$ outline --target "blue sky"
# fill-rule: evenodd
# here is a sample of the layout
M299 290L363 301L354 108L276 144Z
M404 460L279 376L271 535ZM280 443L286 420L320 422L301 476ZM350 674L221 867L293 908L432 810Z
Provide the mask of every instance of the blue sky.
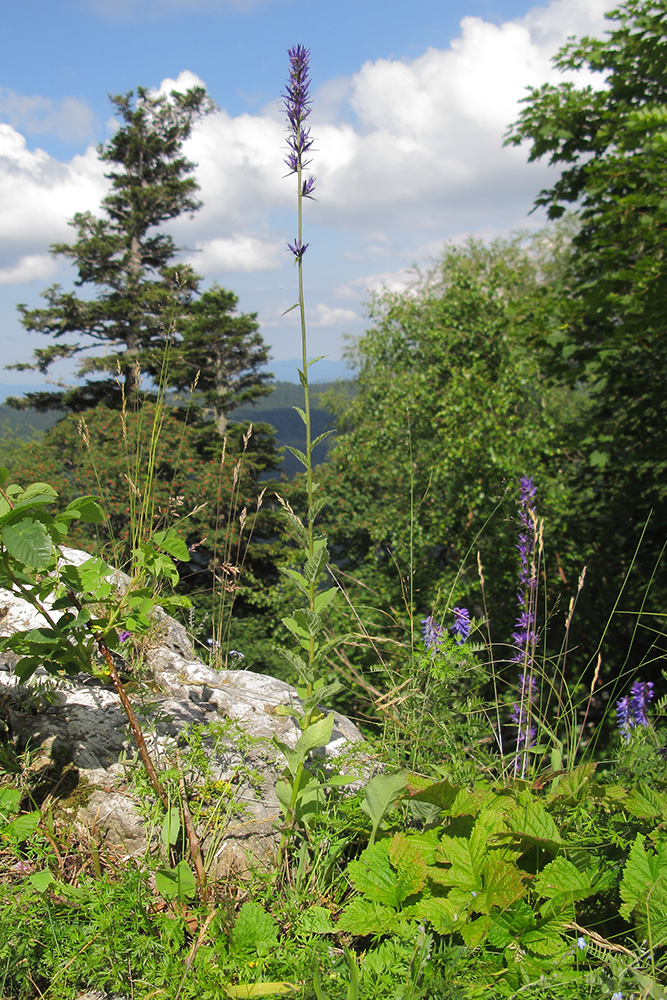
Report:
M15 304L40 305L40 292L55 281L67 286L73 269L49 256L49 244L71 237L66 221L78 210L97 210L107 188L94 149L114 128L108 96L142 86L167 89L203 83L220 109L199 124L185 151L196 163L204 206L193 220L177 220L169 229L207 285L214 280L238 293L242 311L258 313L263 333L277 362L298 357L296 315L281 316L295 298L295 274L284 242L295 235L293 179L285 179L282 163L284 136L280 99L287 73L287 47L300 42L311 49L317 201L308 206L305 224L307 303L312 353L340 359L346 336L359 336L367 323L364 302L383 287L400 290L415 278L412 266L428 267L447 240L500 235L541 222L528 214L537 191L553 176L546 164L527 165L525 150L503 148L502 139L526 86L559 79L549 61L568 35L601 34L609 0L553 0L542 5L510 0L415 0L210 0L24 0L3 10L3 60L0 80L0 330L3 362L26 361L45 338L21 330ZM0 382L38 385L43 377L3 371Z

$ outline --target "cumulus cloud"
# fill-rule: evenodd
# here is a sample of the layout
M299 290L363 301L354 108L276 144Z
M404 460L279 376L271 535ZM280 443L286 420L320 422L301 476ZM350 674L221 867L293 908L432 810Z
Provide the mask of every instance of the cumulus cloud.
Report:
M37 279L46 281L52 279L58 271L58 266L52 256L44 254L30 254L22 257L12 266L5 268L0 268L0 285L21 284Z
M76 212L88 210L97 211L108 184L103 175L103 166L99 161L93 148L63 164L40 149L30 150L23 136L10 125L0 123L0 216L3 222L0 232L0 266L15 266L17 259L33 253L43 252L54 241L70 238L67 223ZM8 254L15 264L5 261Z
M279 269L282 263L281 247L277 240L264 240L242 233L226 238L216 238L197 245L196 252L188 255L187 260L198 274L204 277L215 276L226 273L247 273Z
M354 310L337 307L333 307L327 304L319 303L309 314L308 322L310 326L317 327L334 327L356 322L360 319L358 315Z

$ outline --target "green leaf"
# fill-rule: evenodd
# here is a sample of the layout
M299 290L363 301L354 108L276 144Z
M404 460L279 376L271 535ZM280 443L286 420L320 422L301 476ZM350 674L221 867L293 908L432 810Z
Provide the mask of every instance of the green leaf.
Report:
M21 842L27 840L33 836L39 825L42 816L38 810L30 813L23 814L15 818L2 832L11 840L17 842Z
M320 591L315 595L314 606L315 613L319 615L334 599L338 595L339 591L337 587L331 587L324 591Z
M178 898L182 902L193 898L196 893L196 883L193 873L186 861L182 860L173 868L159 868L155 874L155 883L157 891L168 901Z
M22 797L22 793L20 789L4 787L0 787L0 820L7 822L11 813L18 811Z
M538 895L545 898L556 899L561 896L565 896L572 900L580 900L590 896L593 892L590 876L585 872L579 870L574 864L563 857L559 856L545 866L535 879L534 888Z
M308 422L307 419L306 414L303 409L298 406L291 407L298 413L302 420L305 426Z
M191 558L186 542L172 529L168 529L163 532L157 532L153 537L156 546L166 552L174 558L182 562L189 562Z
M10 556L30 569L45 569L53 563L55 558L54 548L50 535L42 523L27 517L17 522L3 525L1 536L1 540Z
M331 739L334 722L334 717L332 713L309 725L297 742L295 750L305 759L312 750L318 748L327 746Z
M361 898L355 898L344 909L337 922L337 929L358 936L366 936L372 934L393 934L401 925L396 913L393 909L380 903Z
M166 813L163 819L161 830L161 840L163 844L172 846L176 844L180 833L181 826L180 813L177 808L172 807Z
M405 772L398 772L391 774L380 774L371 779L367 786L364 800L361 804L361 809L370 817L372 825L372 832L370 841L372 845L379 825L384 817L406 793L406 780L407 776Z
M276 947L278 926L276 920L257 903L253 901L247 901L241 907L232 930L231 939L233 950L238 953L245 954L251 953L260 956L269 954Z
M307 469L309 468L309 463L304 453L295 447L288 445L286 445L288 451L295 456L302 465Z
M43 893L50 887L59 883L48 869L44 869L34 873L27 878L26 882L39 892Z
M303 574L306 580L310 582L315 582L328 563L329 559L329 553L327 548L324 546L318 549L311 558L308 559L304 567Z
M68 504L63 513L78 518L87 523L102 523L106 517L105 513L99 502L98 498L91 496L83 496L76 498Z

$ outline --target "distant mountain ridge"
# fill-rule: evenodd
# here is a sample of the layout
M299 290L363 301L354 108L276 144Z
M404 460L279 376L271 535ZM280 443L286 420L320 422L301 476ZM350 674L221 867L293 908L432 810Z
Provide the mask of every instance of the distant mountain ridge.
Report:
M303 450L305 446L305 427L294 406L303 407L303 390L300 384L287 381L276 381L272 392L252 404L245 404L230 413L229 420L236 421L264 422L272 425L276 431L276 441L279 447L291 446ZM62 417L60 412L40 413L31 409L18 411L2 402L0 406L0 439L24 441L39 437ZM333 415L327 408L324 397L335 386L340 391L353 391L353 382L349 380L338 382L313 383L311 391L311 413L313 438L333 428ZM287 449L278 472L291 476L301 469L300 463ZM9 395L22 395L24 391L34 391L34 386L0 386L0 397L5 398ZM318 446L314 456L316 463L324 460L335 435ZM6 387L10 391L1 393Z

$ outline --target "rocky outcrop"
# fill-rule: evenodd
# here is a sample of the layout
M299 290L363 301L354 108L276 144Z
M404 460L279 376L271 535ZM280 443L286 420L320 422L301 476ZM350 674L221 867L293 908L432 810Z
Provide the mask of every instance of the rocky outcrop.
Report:
M281 713L280 706L299 706L296 690L281 680L244 670L213 670L197 658L184 628L166 615L160 615L154 643L143 650L143 672L136 680L129 671L127 686L157 768L180 767L203 831L202 844L212 878L247 866L250 860L267 861L274 855L280 811L275 789L282 761L272 737L294 747L301 733L293 717ZM148 847L147 807L154 797L147 789L125 715L113 686L88 674L54 679L41 670L23 687L13 675L14 657L0 653L0 717L5 719L6 737L21 751L28 749L28 767L40 772L60 818L74 824L82 835L90 836L125 854L139 854ZM335 712L332 738L322 752L324 766L342 754L359 760L347 765L353 773L362 766L361 733L348 719ZM14 594L0 590L0 635L43 624L30 606ZM63 549L66 560L79 564L89 557L78 550ZM116 574L119 586L123 586L123 574Z

